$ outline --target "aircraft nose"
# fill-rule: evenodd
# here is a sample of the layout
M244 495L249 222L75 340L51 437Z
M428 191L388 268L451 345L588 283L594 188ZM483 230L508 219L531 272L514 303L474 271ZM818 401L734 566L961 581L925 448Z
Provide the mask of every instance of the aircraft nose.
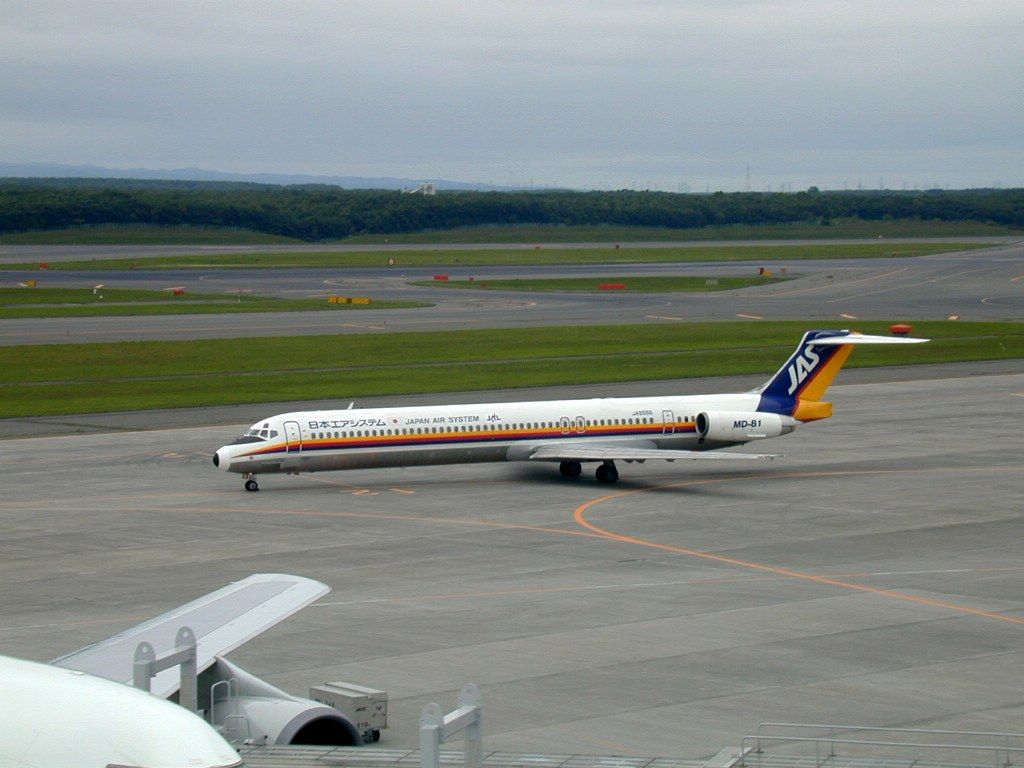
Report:
M222 447L216 451L212 459L214 466L225 471L228 470L231 462L231 458L226 448Z

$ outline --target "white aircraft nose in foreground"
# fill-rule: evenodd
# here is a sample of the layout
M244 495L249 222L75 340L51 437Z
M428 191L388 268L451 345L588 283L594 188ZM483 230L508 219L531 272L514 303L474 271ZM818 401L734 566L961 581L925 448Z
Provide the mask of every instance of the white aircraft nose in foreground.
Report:
M238 768L244 764L226 736L273 744L361 744L360 732L342 713L315 701L290 696L228 662L223 656L331 590L318 581L287 574L254 574L115 635L45 664L0 655L0 722L4 731L0 743L0 766L8 768L102 768L144 766L167 768ZM132 686L137 672L136 649L144 642L155 655L177 653L180 628L192 628L194 644L192 691L196 701L187 709L180 686L186 684L179 668L165 669L149 678L149 692ZM176 695L183 705L169 701Z
M243 474L245 490L258 491L256 475L264 473L299 473L348 469L504 461L557 461L562 476L579 477L584 462L597 462L596 479L607 484L618 480L616 460L644 462L649 459L736 460L772 458L763 454L722 453L715 450L787 434L803 423L831 417L832 405L821 398L857 344L917 344L928 339L863 335L852 331L818 330L806 332L794 353L766 384L750 392L734 394L548 401L296 412L272 416L252 426L243 436L217 450L212 461L218 469Z

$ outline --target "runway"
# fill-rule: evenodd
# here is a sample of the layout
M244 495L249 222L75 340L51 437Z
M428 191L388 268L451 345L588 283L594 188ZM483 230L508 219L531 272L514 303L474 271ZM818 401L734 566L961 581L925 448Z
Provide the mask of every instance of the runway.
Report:
M1024 373L946 379L848 384L830 389L837 416L758 446L786 457L756 468L621 464L618 486L562 481L551 468L507 464L268 477L257 495L242 492L239 478L213 470L209 454L243 427L210 426L199 418L180 429L5 441L0 549L1 652L44 660L68 652L252 572L292 572L323 580L335 591L230 656L248 670L296 694L324 681L347 680L389 690L393 728L385 733L381 747L414 746L420 707L433 700L450 709L463 682L477 682L484 696L486 749L529 752L709 757L764 721L853 723L1016 732L1024 711L1024 562L1020 554L1024 460L1017 427L1024 415Z
M458 267L443 270L453 279L541 278L611 276L754 276L762 266L795 280L738 290L703 293L527 293L507 291L476 291L414 286L411 282L431 279L437 269L328 269L124 271L78 273L56 272L45 274L45 286L86 287L101 283L107 286L161 289L183 285L187 292L250 291L258 295L325 298L332 294L370 296L379 300L404 299L434 303L430 308L412 309L217 315L138 316L127 323L121 317L15 319L0 320L0 345L112 341L366 333L402 331L678 322L682 321L814 319L832 326L870 319L944 319L954 315L964 320L1019 319L1024 313L1024 243L1004 243L988 249L911 258L712 263L494 267ZM0 272L0 284L12 284L25 279L24 273Z
M321 253L429 251L533 250L539 247L547 249L615 249L624 245L612 242L553 242L549 243L445 243L426 244L404 243L380 244L318 243L290 243L255 245L0 245L0 264L40 261L67 261L91 259L145 258L180 255L212 255L230 253ZM830 238L826 239L637 241L625 243L626 248L696 248L719 245L750 246L829 244L864 244L865 238ZM1008 244L1021 238L1012 236L974 236L907 238L885 238L884 242L898 245L902 243L931 242Z

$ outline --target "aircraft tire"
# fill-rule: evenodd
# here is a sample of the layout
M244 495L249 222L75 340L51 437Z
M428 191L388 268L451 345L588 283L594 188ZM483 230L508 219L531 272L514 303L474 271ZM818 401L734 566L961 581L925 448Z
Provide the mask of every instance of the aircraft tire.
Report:
M618 479L618 473L616 468L613 463L610 462L599 465L596 470L595 475L598 482L608 484L615 483Z
M251 492L255 492L259 491L259 487L257 481L254 479L247 479L244 484L245 490Z
M579 462L566 461L568 462L561 462L559 466L559 470L562 476L566 478L578 478L582 472L582 466Z

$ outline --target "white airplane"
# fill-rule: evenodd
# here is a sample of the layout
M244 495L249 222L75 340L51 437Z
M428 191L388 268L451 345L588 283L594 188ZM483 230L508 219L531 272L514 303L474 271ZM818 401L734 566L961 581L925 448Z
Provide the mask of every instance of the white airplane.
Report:
M132 628L45 665L0 655L0 728L0 766L35 768L158 766L165 768L234 768L243 762L228 740L283 744L362 744L355 726L338 711L317 702L287 695L225 660L222 656L330 591L323 583L288 574L255 574ZM180 670L166 669L150 679L150 693L132 686L137 645L147 641L159 656L175 651L179 628L190 627L196 642L196 713L170 701L179 694Z
M583 462L598 462L596 480L611 484L619 478L614 461L716 459L733 460L773 458L763 454L720 453L717 449L787 434L803 423L831 417L832 405L821 398L857 344L917 344L928 339L865 335L845 330L816 330L805 333L794 353L766 384L747 393L633 398L617 398L363 409L329 410L286 413L260 421L235 441L218 449L213 457L214 467L243 475L245 490L258 491L258 473L297 473L349 469L498 461L557 461L563 477L579 477Z

